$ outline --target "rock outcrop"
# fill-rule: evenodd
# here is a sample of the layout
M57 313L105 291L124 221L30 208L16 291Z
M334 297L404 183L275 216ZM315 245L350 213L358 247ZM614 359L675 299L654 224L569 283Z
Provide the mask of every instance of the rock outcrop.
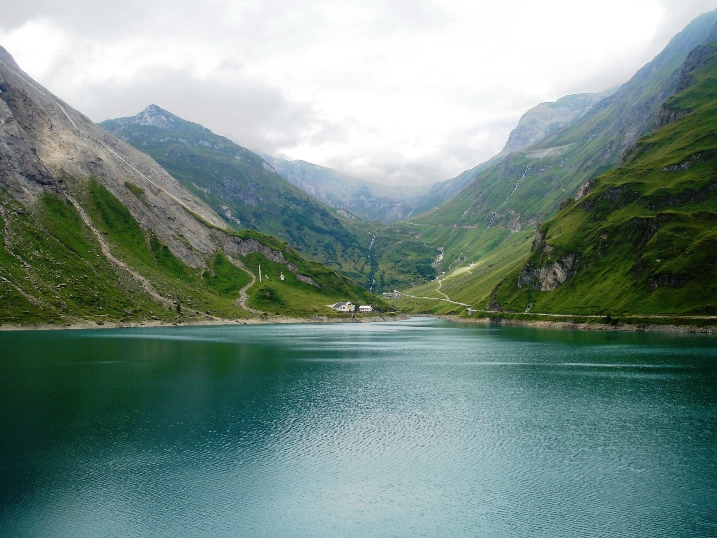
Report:
M578 260L577 254L568 254L553 262L540 267L534 267L530 265L526 265L521 271L518 283L519 288L533 287L531 288L538 291L552 291L556 289L574 274Z

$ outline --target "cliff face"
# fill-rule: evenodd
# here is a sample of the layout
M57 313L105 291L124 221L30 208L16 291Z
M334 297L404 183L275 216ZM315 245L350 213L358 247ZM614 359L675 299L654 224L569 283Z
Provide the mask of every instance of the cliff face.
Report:
M577 261L577 256L573 254L561 258L561 259L545 266L535 268L527 266L522 270L518 286L520 288L526 288L531 287L535 290L544 292L556 290L562 284L572 275Z

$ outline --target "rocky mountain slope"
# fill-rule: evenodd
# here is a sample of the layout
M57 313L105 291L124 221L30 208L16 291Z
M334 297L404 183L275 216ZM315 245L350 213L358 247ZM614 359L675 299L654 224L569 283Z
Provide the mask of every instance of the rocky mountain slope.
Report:
M554 102L541 103L524 114L516 127L512 130L506 143L501 153L506 154L525 149L538 143L554 132L571 124L582 117L599 102L613 94L616 90L607 90L596 94L576 94L563 97Z
M217 315L224 317L249 316L265 311L292 314L311 313L333 300L350 298L357 302L376 301L361 288L337 273L305 260L284 243L254 232L234 233L217 213L191 193L148 156L106 132L28 77L4 49L0 49L0 225L4 236L0 249L0 293L3 303L0 322L20 323L38 321L61 323L79 319L140 321L154 318L179 320ZM260 262L272 276L265 284L247 287L255 278L255 268ZM286 280L277 278L282 270Z

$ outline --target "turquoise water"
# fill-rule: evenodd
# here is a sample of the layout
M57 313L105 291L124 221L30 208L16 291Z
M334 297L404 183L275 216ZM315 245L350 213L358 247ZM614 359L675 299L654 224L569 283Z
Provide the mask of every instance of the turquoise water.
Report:
M671 536L712 537L717 536L717 348L714 337L698 337L477 327L430 320L372 324L251 326L0 333L0 536L552 536Z

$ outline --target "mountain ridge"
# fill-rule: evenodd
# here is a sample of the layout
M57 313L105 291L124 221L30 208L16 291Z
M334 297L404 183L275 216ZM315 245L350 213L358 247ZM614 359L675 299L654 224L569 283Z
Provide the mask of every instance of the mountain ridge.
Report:
M499 309L514 309L526 300L526 289L531 288L535 308L549 312L559 311L576 313L595 312L617 316L629 314L717 315L717 285L714 278L717 261L717 161L717 138L713 129L717 114L717 41L695 47L686 59L680 73L683 84L662 105L662 117L669 116L671 121L663 121L650 133L641 138L624 154L621 166L594 179L581 197L572 201L538 229L528 262L495 288L491 303ZM668 111L680 111L680 115L669 115Z

